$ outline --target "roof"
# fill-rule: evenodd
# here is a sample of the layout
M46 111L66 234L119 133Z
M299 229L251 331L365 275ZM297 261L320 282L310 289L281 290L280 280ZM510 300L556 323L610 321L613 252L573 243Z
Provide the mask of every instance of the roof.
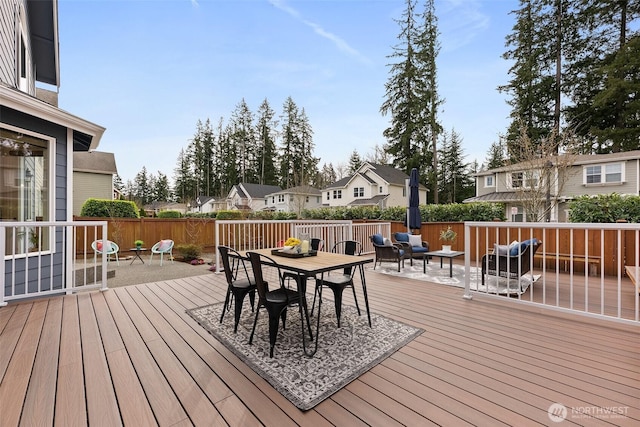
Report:
M266 195L274 193L282 190L281 187L273 185L267 185L248 183L242 183L237 186L239 195L249 196L252 198L262 198L266 197Z
M73 170L76 172L84 172L106 174L112 175L117 174L117 170L114 153L93 151L89 152L73 152Z
M368 199L357 199L349 203L348 206L366 206L379 205L380 202L384 200L389 196L387 195L377 195L373 197Z
M517 202L522 200L518 192L511 191L509 192L494 192L482 195L473 197L463 200L463 203L485 202L496 203L500 203ZM557 197L554 195L549 196L555 199Z
M318 189L308 185L304 185L302 186L298 186L286 189L269 194L269 195L280 194L292 194L315 195L320 195L321 191Z
M404 186L409 177L410 176L402 171L391 166L365 162L355 174L344 178L323 188L323 190L326 190L334 188L345 188L352 179L357 176L360 176L372 184L376 184L377 180L370 175L374 174L389 184L394 185ZM420 187L421 190L426 190L425 186L421 184Z
M59 51L57 27L57 0L27 0L26 5L28 9L28 17L32 58L35 64L36 80L40 82L52 85L59 86Z

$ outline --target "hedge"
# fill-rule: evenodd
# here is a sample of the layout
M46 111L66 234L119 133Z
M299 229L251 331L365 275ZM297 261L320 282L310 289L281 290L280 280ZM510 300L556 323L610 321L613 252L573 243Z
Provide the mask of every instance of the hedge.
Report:
M569 222L578 223L614 223L621 219L631 223L640 223L640 196L632 195L622 195L613 193L604 195L590 196L581 196L576 198L569 203Z
M139 218L138 208L136 204L131 201L88 198L85 202L82 207L80 214L82 216L89 217L112 218Z

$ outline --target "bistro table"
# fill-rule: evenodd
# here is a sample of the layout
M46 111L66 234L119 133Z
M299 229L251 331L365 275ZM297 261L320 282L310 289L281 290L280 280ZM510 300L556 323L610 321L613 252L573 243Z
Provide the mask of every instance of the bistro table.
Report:
M428 264L428 256L436 256L440 257L440 268L443 268L443 258L449 258L449 262L450 278L452 277L452 262L453 258L464 255L464 252L460 251L452 251L448 252L440 251L433 251L424 253L425 258Z
M280 256L271 248L251 251L273 258L281 269L287 270L296 273L300 276L297 281L299 288L298 290L300 298L306 298L306 288L307 278L320 276L320 280L324 279L324 274L334 270L344 269L350 267L359 267L362 288L364 296L369 326L372 326L367 293L364 269L364 264L373 262L373 258L319 251L315 256L306 256L295 258L284 256ZM318 335L320 327L320 317L322 286L319 290L320 297L318 306L317 323L315 338L315 346L311 351L307 351L304 335L304 319L302 301L300 302L299 307L301 318L303 338L303 348L306 355L310 357L316 353L318 344ZM264 259L263 265L273 265Z
M136 248L132 248L128 251L136 253L135 254L130 264L131 266L137 258L138 259L144 264L144 260L140 257L141 253L149 249L145 248L139 247L134 247Z

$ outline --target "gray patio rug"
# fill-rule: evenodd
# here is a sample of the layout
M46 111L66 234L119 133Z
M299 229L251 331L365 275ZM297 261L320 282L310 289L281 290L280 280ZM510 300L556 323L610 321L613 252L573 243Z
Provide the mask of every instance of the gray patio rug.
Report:
M399 273L397 270L397 264L393 263L384 263L375 267L375 272L396 276L463 288L465 284L464 280L465 270L464 266L459 264L453 264L453 277L449 277L449 261L445 259L441 269L439 258L435 258L426 265L426 273L423 273L423 264L422 260L414 260L412 267L407 259L404 266ZM470 269L470 289L474 291L505 295L516 295L525 293L527 289L542 276L534 274L533 279L529 272L518 279L507 279L502 277L486 276L484 287L482 284L481 269L473 266ZM368 265L367 270L374 268Z
M296 406L302 410L309 410L376 365L425 331L371 312L373 328L369 328L365 309L359 317L355 308L344 304L341 320L341 327L337 328L333 301L325 299L322 306L322 314L317 354L312 357L305 356L302 348L300 317L297 307L290 308L287 314L286 331L280 326L273 359L269 357L268 318L267 311L262 308L252 346L248 344L254 316L246 299L237 334L233 334L233 309L225 315L223 323L219 324L222 302L188 310L188 314ZM316 318L312 317L313 329L315 334Z

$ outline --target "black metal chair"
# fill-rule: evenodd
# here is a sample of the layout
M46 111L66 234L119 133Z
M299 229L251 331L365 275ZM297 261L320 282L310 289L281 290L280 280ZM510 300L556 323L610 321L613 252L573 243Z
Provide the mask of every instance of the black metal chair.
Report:
M361 314L356 295L353 278L356 268L352 267L344 268L342 273L331 272L321 279L316 278L316 288L314 294L314 299L311 310L312 314L315 306L316 296L321 296L321 286L329 287L333 292L335 309L338 327L340 327L341 312L342 306L342 295L344 290L349 287L353 289L353 294L357 310L359 315ZM332 250L333 253L342 253L348 255L360 255L362 251L362 246L359 242L350 240L339 242L335 244Z
M284 286L284 277L277 263L270 257L254 252L248 252L249 257L254 275L259 298L249 343L252 344L253 339L261 307L266 308L269 316L269 329L270 357L273 357L274 348L277 337L279 325L279 319L282 319L283 329L286 329L286 315L288 307L301 304L301 316L303 310L306 319L309 335L312 341L313 338L306 301L305 295L300 296L298 290L290 289ZM268 283L264 280L263 271L263 262L266 262L277 271L277 279L279 286L273 290L269 290ZM305 339L303 331L303 340ZM300 280L304 280L303 276Z
M245 295L249 294L249 299L251 304L252 312L254 311L254 305L256 290L257 290L255 282L249 275L244 262L244 258L235 250L226 246L218 246L218 250L221 256L225 275L228 286L225 301L220 319L220 323L222 323L226 311L230 310L231 300L235 300L234 321L234 333L237 332L237 328L240 318Z

